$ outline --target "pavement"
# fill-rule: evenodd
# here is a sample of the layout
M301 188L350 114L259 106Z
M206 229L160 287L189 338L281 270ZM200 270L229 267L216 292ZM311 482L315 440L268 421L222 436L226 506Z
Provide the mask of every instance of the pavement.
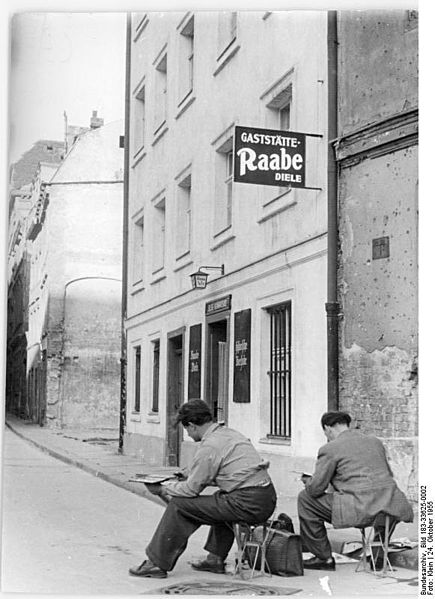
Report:
M141 458L118 453L118 431L114 429L94 429L85 431L73 429L55 429L43 427L11 415L6 415L5 424L14 433L53 457L83 470L110 483L142 497L146 500L162 505L161 500L148 492L143 484L129 482L129 478L148 469ZM320 580L326 576L335 589L334 594L345 596L354 595L365 596L366 592L372 596L393 595L416 595L418 560L418 549L414 548L390 554L390 560L394 568L394 573L384 578L380 578L370 573L355 573L355 563L339 564L335 572L325 572L305 571L304 578L284 578L276 576L269 578L254 578L253 583L258 584L273 581L275 585L309 589L313 584L308 584L310 579L314 580L314 587L321 587L321 595L329 594L328 590ZM333 551L340 553L345 542L360 541L360 532L356 529L335 530L330 526L328 533ZM407 539L411 541L418 541L418 526L417 516L412 524L400 523L396 528L393 539ZM297 531L299 527L296 506L296 498L278 498L278 511L287 513L294 522ZM172 584L177 581L173 576L165 581L160 581L162 586ZM155 526L155 522L150 522L150 536ZM364 580L362 587L359 581L363 576ZM306 596L316 596L310 591Z

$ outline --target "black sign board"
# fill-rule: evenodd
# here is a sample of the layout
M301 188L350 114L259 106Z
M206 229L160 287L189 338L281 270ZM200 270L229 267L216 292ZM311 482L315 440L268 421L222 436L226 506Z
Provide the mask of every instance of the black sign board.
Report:
M250 402L250 367L251 345L251 310L247 309L242 311L235 313L234 320L234 386L233 401L239 403L245 403Z
M206 303L205 312L206 316L207 316L231 309L231 295L229 295Z
M306 134L286 131L236 126L234 137L234 162L233 177L235 182L266 185L293 187L305 187L306 151Z
M190 326L189 352L188 365L189 363L188 376L188 399L201 399L201 332L202 328L201 324Z

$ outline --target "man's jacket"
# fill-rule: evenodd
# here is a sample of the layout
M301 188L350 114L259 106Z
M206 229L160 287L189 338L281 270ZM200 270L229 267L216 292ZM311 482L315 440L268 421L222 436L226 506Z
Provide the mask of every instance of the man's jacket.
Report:
M323 494L331 483L333 489L332 512L332 524L335 528L358 527L369 524L371 519L380 512L387 513L401 521L408 522L413 521L413 511L405 496L395 483L392 472L387 460L385 449L381 441L375 437L362 434L358 430L350 429L343 432L334 440L327 443L320 448L314 474L310 481L306 484L306 490L313 498Z

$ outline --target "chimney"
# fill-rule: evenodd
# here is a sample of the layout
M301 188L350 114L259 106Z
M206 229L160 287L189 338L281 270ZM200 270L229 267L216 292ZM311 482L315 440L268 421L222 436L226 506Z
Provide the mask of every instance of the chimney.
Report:
M97 117L97 111L92 111L92 116L90 120L90 127L91 129L95 129L100 127L104 125L104 119L102 118Z

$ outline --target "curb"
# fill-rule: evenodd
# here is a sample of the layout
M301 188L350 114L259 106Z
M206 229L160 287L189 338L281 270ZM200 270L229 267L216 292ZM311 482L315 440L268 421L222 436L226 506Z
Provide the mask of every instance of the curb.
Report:
M39 449L44 453L61 461L67 464L78 468L92 475L118 487L135 494L145 499L153 502L159 505L163 504L151 494L149 494L144 490L140 490L132 486L128 483L106 474L104 472L75 459L67 456L45 446L30 438L18 431L9 423L5 421L5 424L14 434Z

